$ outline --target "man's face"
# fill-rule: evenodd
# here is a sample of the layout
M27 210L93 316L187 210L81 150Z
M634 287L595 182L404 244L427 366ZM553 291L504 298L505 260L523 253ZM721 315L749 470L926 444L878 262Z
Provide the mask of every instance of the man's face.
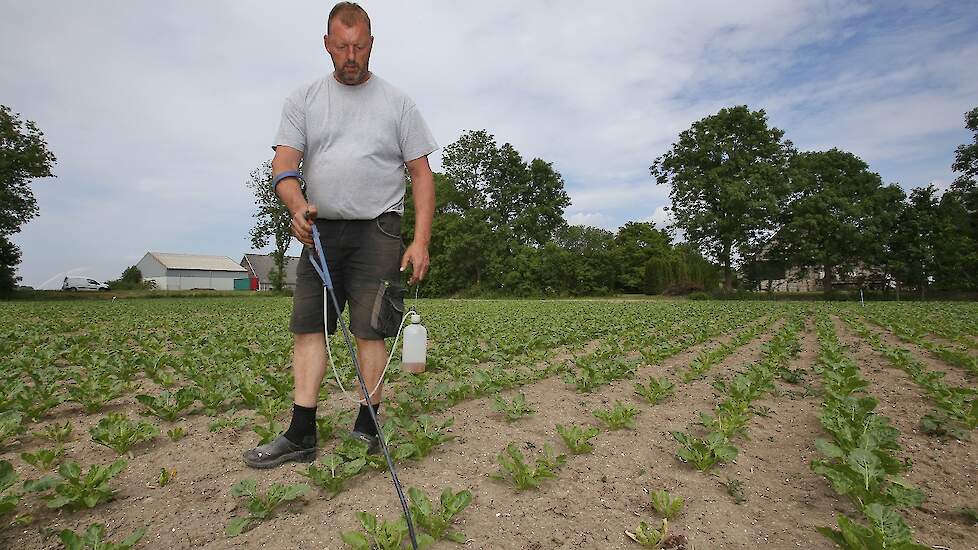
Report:
M366 23L361 21L353 26L346 26L337 18L332 22L324 39L326 50L330 55L334 65L336 78L345 85L356 85L362 83L368 78L369 61L373 40Z

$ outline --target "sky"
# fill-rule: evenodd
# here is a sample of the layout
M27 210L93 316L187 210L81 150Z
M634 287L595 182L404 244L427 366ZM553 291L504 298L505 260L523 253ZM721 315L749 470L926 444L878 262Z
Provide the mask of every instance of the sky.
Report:
M964 126L964 114L978 103L978 3L968 0L944 2L781 1L509 1L481 2L365 0L375 38L370 70L412 96L442 147L468 130L483 129L518 149L525 159L543 158L562 174L571 202L564 216L571 223L615 229L629 220L668 224L669 187L655 185L648 168L693 122L731 105L766 110L770 124L782 129L799 150L843 149L858 155L887 182L909 189L933 183L943 189L951 182L954 148L973 139ZM35 288L57 288L66 274L113 280L148 251L224 255L237 261L252 249L248 232L253 225L254 199L246 186L250 172L268 158L286 94L333 71L321 42L331 2L226 0L169 2L0 0L0 103L39 125L56 160L55 177L33 182L41 214L12 239L24 252L18 275ZM440 150L429 157L435 170L440 169Z

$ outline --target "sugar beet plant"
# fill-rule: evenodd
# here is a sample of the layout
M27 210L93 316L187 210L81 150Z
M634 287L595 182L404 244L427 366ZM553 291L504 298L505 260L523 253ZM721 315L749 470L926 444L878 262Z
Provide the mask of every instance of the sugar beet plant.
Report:
M532 415L535 411L528 405L525 394L521 392L514 396L511 402L507 401L500 395L496 395L493 402L493 409L504 416L507 422L513 422L527 416Z
M159 435L159 429L151 423L144 421L133 422L122 413L110 413L95 426L90 429L93 441L113 449L120 455L128 452L135 445L150 440Z
M134 547L145 534L146 528L141 528L127 537L121 543L114 543L105 539L106 527L102 524L90 524L84 532L80 534L68 529L63 530L58 534L66 550L126 550Z
M99 504L113 499L118 492L109 486L109 481L121 472L127 465L126 460L118 460L109 465L93 465L84 473L79 464L73 461L64 462L59 468L57 476L49 475L37 480L29 480L24 483L24 490L30 492L42 492L49 508L65 508L69 510L77 510L85 508L93 508Z
M920 505L924 498L923 493L901 481L899 477L909 465L897 458L899 432L891 426L888 418L875 412L877 401L863 393L868 383L860 377L860 371L838 342L831 322L826 315L820 314L816 324L819 342L819 354L815 370L822 375L825 388L820 421L832 440L818 439L815 444L822 456L812 461L812 470L828 479L836 492L849 497L868 521L866 526L841 515L837 521L839 529L822 527L818 531L844 549L880 548L906 550L927 549L913 542L911 531L898 510Z
M264 521L272 517L276 509L284 503L298 499L311 488L305 484L286 485L277 483L273 483L265 493L259 493L256 480L252 479L245 479L233 487L231 493L234 497L245 497L248 515L233 518L226 528L226 534L230 537L236 536L259 522Z
M21 495L12 489L17 481L17 475L9 461L0 461L0 521L5 521L6 516L15 510Z
M538 487L545 479L556 478L558 470L562 467L566 460L566 455L555 455L550 445L545 445L542 456L537 457L534 463L530 464L526 462L526 458L515 443L510 443L504 451L497 456L497 461L501 469L490 475L495 479L507 481L518 491Z
M615 404L611 409L594 411L593 415L604 422L607 427L611 430L615 430L625 428L634 429L634 418L639 412L635 406L621 402L616 400Z
M183 412L195 403L197 394L192 388L182 388L173 392L166 390L157 395L141 394L135 396L136 400L144 407L147 413L166 421L173 422L177 420Z
M569 449L574 455L589 453L594 450L594 445L589 441L599 434L599 429L594 426L582 426L574 425L566 427L558 424L556 427L557 432Z
M378 520L375 515L364 512L357 512L356 516L365 532L352 531L342 532L341 539L354 550L403 550L405 544L410 542L407 522L403 515L394 521ZM419 548L426 548L435 542L430 535L422 533L416 536Z
M465 543L466 538L463 533L451 530L452 524L456 516L472 502L472 493L466 489L456 493L450 488L444 489L437 504L433 504L424 492L416 488L409 488L408 493L410 500L410 509L413 520L435 540L446 539L461 544Z
M309 478L310 482L326 491L327 499L331 499L342 491L347 480L362 472L367 466L366 460L362 458L348 459L335 454L328 454L315 463L308 466L306 471L299 473Z
M674 394L675 389L675 385L665 377L658 378L650 377L647 385L635 382L635 389L634 393L642 397L652 405L656 405Z

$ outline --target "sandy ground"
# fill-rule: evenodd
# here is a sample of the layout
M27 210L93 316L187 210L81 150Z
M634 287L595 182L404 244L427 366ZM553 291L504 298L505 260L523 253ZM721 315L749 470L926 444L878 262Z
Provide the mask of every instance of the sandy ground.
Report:
M656 521L647 493L661 488L686 499L685 511L671 523L671 532L686 536L688 549L792 548L825 549L834 547L814 527L835 525L835 514L853 512L848 500L836 496L827 482L810 471L816 437L824 437L817 419L820 398L804 388L818 388L818 378L812 370L818 346L810 323L800 335L802 350L789 366L807 370L805 380L797 386L777 381L779 391L755 404L771 408L769 417L753 416L747 438L734 440L740 452L736 461L705 474L677 460L671 430L684 430L721 399L710 384L714 376L728 376L760 357L762 345L774 334L777 323L759 338L741 347L701 379L685 384L678 376L701 349L729 339L730 333L639 371L635 379L618 381L590 394L579 394L555 376L521 388L536 413L509 425L491 409L491 397L467 400L438 416L455 418L454 441L441 446L421 463L404 463L397 469L405 487L421 487L433 498L445 487L472 490L475 502L461 514L457 526L468 538L465 549L599 549L638 548L623 534L643 521ZM273 482L303 483L299 465L290 464L271 471L252 471L241 462L240 453L255 443L254 433L208 432L211 418L194 414L176 423L190 434L176 443L163 436L134 450L127 469L111 484L121 490L116 500L91 510L69 514L46 509L37 497L27 496L20 507L34 515L32 527L8 527L0 533L1 548L33 549L61 547L56 536L44 539L37 528L81 530L91 522L105 523L113 540L119 540L141 526L149 527L140 548L345 548L339 533L359 527L354 514L364 509L393 520L400 510L387 474L369 473L350 482L347 490L328 501L315 490L268 521L233 539L223 536L229 519L244 512L229 490L238 481L253 476L263 489ZM839 336L850 348L881 407L901 432L901 446L913 463L907 479L928 493L925 505L906 514L920 542L956 549L978 549L978 530L955 512L962 506L976 506L975 482L978 477L978 442L942 442L918 432L919 417L933 409L913 382L837 321ZM555 424L600 424L591 411L610 407L617 399L639 406L635 430L600 431L591 454L569 456L557 479L545 482L539 489L520 492L488 476L498 468L494 457L513 441L530 457L548 443L559 452L567 452L555 430ZM76 429L66 448L69 456L85 464L111 462L116 453L91 441L87 431L99 416L88 416L75 405L64 405L35 429L70 419ZM633 384L652 375L670 377L676 384L676 395L653 407L632 392ZM13 463L22 477L39 477L18 455L51 445L31 437L4 449L0 457ZM914 350L929 367L949 372L948 383L967 383L955 369ZM176 470L176 479L162 489L146 486L162 467ZM723 483L731 479L741 481L746 501L737 505ZM136 413L136 404L130 398L117 400L109 409ZM453 542L440 542L434 548L457 548Z

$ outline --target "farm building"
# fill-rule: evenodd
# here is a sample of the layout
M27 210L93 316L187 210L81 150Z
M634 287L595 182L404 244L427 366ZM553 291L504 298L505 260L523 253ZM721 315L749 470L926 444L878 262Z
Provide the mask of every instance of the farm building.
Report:
M248 272L249 276L252 280L251 287L254 290L271 290L273 287L270 276L275 267L274 260L270 254L266 255L254 254L245 254L240 263ZM284 288L294 290L296 283L296 275L299 258L297 257L286 256Z
M231 258L224 256L215 256L152 252L147 252L137 265L145 280L155 281L157 290L181 290L200 289L231 290L235 289L235 279L246 279L248 275L247 270L234 262Z

